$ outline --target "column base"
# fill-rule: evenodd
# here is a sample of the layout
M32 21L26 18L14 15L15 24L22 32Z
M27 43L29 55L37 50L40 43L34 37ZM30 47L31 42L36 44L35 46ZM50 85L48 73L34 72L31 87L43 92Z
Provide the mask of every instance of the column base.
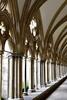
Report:
M59 77L61 78L61 74Z
M58 80L56 79L58 78L54 78L54 81Z
M46 82L49 84L52 82L50 81Z
M24 100L24 98L8 98L8 100Z
M28 92L24 92L24 94L23 92L24 96L28 96Z
M33 92L36 92L36 89L32 89L29 91Z
M47 87L47 83L45 83L45 87Z

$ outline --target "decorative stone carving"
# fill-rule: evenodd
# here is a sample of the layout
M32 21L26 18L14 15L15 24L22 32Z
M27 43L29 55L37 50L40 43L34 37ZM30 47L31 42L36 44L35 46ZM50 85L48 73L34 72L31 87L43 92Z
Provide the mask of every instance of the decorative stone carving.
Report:
M4 10L7 4L8 0L0 0L0 10Z

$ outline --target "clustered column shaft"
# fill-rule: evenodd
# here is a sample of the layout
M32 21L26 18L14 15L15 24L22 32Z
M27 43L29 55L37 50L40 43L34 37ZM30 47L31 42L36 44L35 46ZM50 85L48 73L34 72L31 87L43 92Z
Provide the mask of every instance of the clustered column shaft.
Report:
M11 56L9 59L9 78L8 76L9 80L8 78L9 82L8 95L8 97L12 99L15 98L22 98L22 57L20 56Z

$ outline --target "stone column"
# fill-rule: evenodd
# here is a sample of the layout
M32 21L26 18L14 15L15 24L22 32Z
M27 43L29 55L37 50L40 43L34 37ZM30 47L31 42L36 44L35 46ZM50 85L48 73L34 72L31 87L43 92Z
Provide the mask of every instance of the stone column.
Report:
M43 59L43 85L44 87L45 79L44 81L45 77L45 63Z
M64 67L64 76L65 74L65 65Z
M0 54L0 100L2 96L2 54Z
M47 66L48 70L48 83L52 82L51 81L51 60L49 60L48 63L48 68Z
M62 64L60 64L60 77L62 77Z
M26 92L27 80L26 73L27 71L26 70L27 58L25 56L25 92Z
M45 85L47 85L47 59L45 62Z
M58 68L59 69L57 62L56 63L56 79L58 79L59 72Z
M61 77L61 64L59 64L59 77Z
M18 89L18 57L15 57L15 96L17 99L18 95L18 91L17 93Z
M63 65L63 75L65 75L65 65Z
M18 84L18 57L14 57L16 56L13 57L9 59L11 60L12 58L12 65L13 63L12 67L14 67L12 69L13 73L12 71L13 75L12 77L14 77L13 80L13 82L14 86L13 84L14 89L14 93L13 94L15 98L18 98L18 86L17 88ZM11 70L9 70L8 73L11 73L9 71ZM10 66L10 62L9 65L7 66Z
M45 60L43 61L44 67L44 87L45 85Z
M20 57L22 56L18 57L18 98L22 98L22 57Z
M38 88L38 60L36 60L36 88Z
M62 74L64 77L64 65L62 65Z
M54 63L52 61L51 65L52 69L51 67L51 73L52 81L54 81Z
M58 79L59 75L59 67L57 63L56 64L56 79Z
M20 56L14 56L16 55L9 57L9 67L8 65L9 69L9 78L8 76L9 80L8 78L9 82L9 88L8 91L9 89L8 94L8 99L22 99L23 100L22 95L22 57Z
M40 78L41 80L40 73L40 60L38 60L38 88L40 88Z
M62 65L62 77L63 75L63 63Z
M36 60L36 87L39 88L40 88L40 60Z
M36 59L34 59L34 83L36 89Z
M41 88L44 84L44 64L42 59L40 62L40 82Z
M66 64L65 66L65 76L66 74Z
M62 65L62 74L64 77L64 65Z
M43 70L42 61L40 61L40 86L42 87L43 76L42 72L43 74Z
M12 55L9 59L9 67L8 65L9 71L8 69L9 74L8 77L9 75L8 79L9 77L8 81L9 79L9 85L8 98L12 99L13 97L14 99L14 72L15 74L14 69L14 63L15 57L13 56Z
M31 89L34 89L34 84L35 86L34 81L34 60L35 59L31 58Z
M56 68L57 66L56 62L54 62L54 80L56 80Z

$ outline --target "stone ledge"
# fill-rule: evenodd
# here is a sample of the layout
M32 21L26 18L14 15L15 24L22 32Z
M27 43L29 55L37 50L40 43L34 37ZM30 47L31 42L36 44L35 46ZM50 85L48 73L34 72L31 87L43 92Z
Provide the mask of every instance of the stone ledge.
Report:
M61 85L67 78L67 76L63 78L53 85L43 92L39 95L32 99L35 100L44 100L48 97Z

